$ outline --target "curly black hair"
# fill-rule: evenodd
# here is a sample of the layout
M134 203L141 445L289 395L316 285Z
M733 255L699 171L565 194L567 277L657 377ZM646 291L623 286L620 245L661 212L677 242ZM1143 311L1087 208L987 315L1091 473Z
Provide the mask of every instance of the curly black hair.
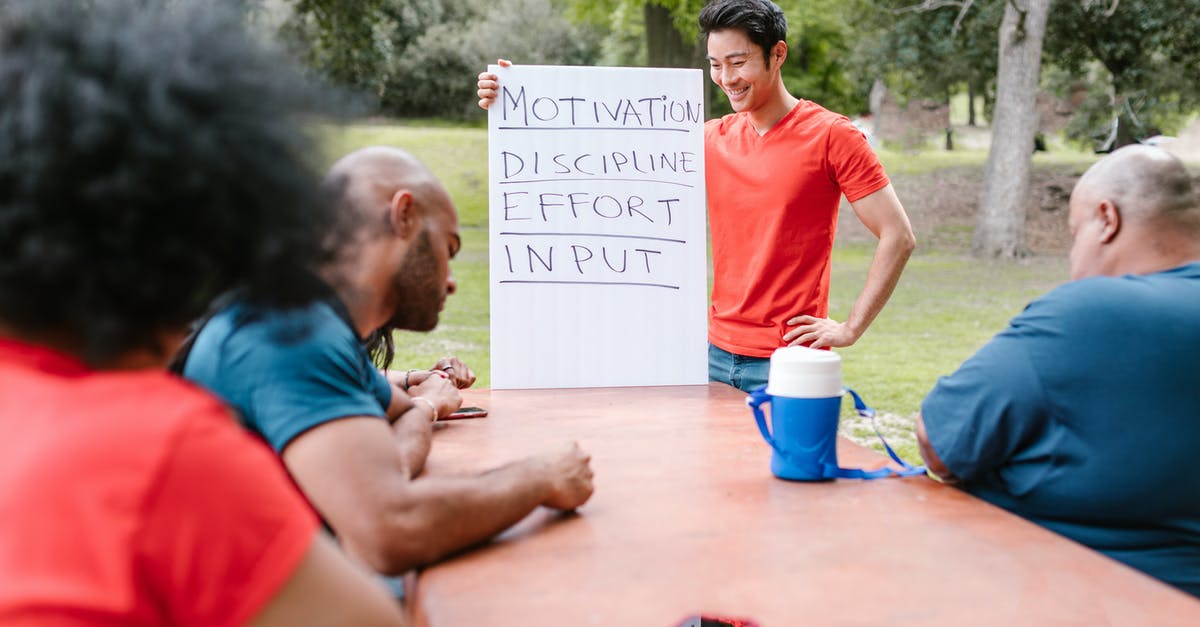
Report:
M318 191L313 144L303 123L332 104L323 90L305 81L292 63L247 33L242 14L224 2L127 0L9 0L0 5L0 323L22 335L68 337L85 360L98 363L137 348L154 348L161 332L185 328L217 294L238 286L272 304L296 304L311 298L320 287L311 270L329 257L320 240L331 215Z
M772 47L779 41L787 41L787 18L779 6L769 0L712 0L701 11L698 18L700 30L706 42L709 33L722 30L740 30L746 33L747 37L764 51L764 59L770 59Z

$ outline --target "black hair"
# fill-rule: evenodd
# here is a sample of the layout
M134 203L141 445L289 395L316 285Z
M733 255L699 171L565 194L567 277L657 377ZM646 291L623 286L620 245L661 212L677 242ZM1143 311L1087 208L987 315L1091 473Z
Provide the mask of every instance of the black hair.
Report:
M299 304L317 295L320 285L312 271L329 256L320 239L331 213L318 192L313 145L302 124L332 104L323 91L305 82L291 63L246 33L243 16L226 2L127 0L9 0L0 5L0 322L20 335L66 337L87 362L101 362L137 348L156 348L160 333L184 329L220 292L239 287L271 304Z
M769 0L714 0L706 5L701 11L698 19L700 30L706 40L710 32L730 29L743 31L751 41L763 50L764 60L769 61L772 49L778 41L786 41L787 33L787 21L785 15L779 6Z

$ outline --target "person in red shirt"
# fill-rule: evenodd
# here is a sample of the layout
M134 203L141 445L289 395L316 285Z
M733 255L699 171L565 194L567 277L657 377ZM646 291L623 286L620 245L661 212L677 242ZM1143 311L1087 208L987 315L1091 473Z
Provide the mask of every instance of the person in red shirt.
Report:
M404 616L386 591L331 543L271 451L243 430L219 400L162 369L189 324L219 292L240 285L257 285L277 303L306 303L314 282L290 277L321 253L312 223L323 223L314 174L303 159L306 144L299 118L308 87L243 32L241 17L210 3L187 0L158 4L121 0L84 5L59 0L13 0L0 8L0 625L399 625Z
M706 186L713 259L713 286L709 314L709 377L747 391L766 384L770 354L781 346L844 347L856 343L887 302L916 243L908 217L866 137L845 117L788 93L780 70L787 57L787 22L782 10L770 0L714 0L702 9L698 22L706 40L711 79L727 96L735 113L705 123ZM831 258L841 196L845 195L858 218L879 240L865 284L845 322L827 317ZM486 110L495 99L499 85L495 73L485 72L478 76L479 105Z
M706 40L711 79L727 96L735 113L705 123L706 173L714 275L709 317L710 378L747 390L766 384L770 353L780 346L843 347L856 343L887 302L914 247L915 238L904 209L866 138L846 117L788 93L780 71L787 57L786 18L778 6L768 0L715 0L702 9L698 22ZM832 250L841 195L845 195L860 221L880 239L864 287L844 322L828 318L828 297Z

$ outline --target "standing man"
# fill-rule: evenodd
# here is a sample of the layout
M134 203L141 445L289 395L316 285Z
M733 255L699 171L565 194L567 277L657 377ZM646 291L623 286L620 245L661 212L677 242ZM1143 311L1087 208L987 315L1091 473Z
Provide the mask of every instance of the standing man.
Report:
M334 163L324 184L336 204L333 257L318 270L329 290L322 302L300 309L261 308L237 298L202 327L185 361L184 375L220 395L277 451L303 493L348 550L382 574L397 575L483 541L515 523L540 505L569 511L583 504L593 492L589 457L574 444L473 476L435 476L422 473L431 442L433 422L459 407L461 399L453 380L438 369L408 383L392 382L373 367L363 340L379 329L432 330L446 297L457 287L447 264L460 248L456 211L444 187L422 164L400 149L376 147L359 150Z
M886 304L916 243L907 215L876 156L861 132L845 117L788 93L780 73L787 56L787 22L782 10L770 0L715 0L703 8L698 21L706 40L711 79L727 94L735 113L705 123L706 180L714 273L709 319L709 378L747 390L766 384L770 354L780 346L843 347L855 344ZM864 287L844 323L828 318L828 298L832 251L841 196L845 194L860 221L880 240ZM484 71L477 81L481 107L487 108L498 94L497 75Z
M1200 597L1200 482L1195 481L1195 462L1200 436L1200 204L1187 171L1177 159L1156 147L1130 146L1113 152L1089 169L1074 188L1069 204L1071 281L1033 302L1001 332L950 376L941 378L923 402L916 429L919 446L929 470L944 481L959 484L967 491Z

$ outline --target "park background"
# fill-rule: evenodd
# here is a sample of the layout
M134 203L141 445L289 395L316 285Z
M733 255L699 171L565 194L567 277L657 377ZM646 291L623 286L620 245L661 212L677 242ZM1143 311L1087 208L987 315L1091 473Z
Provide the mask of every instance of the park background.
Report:
M913 223L919 243L888 306L855 346L840 350L846 380L880 411L879 426L906 459L918 461L912 427L922 397L941 375L949 374L1034 298L1067 279L1067 203L1073 184L1101 152L1136 141L1162 145L1200 171L1200 0L777 0L789 19L789 55L783 71L788 91L851 117L870 136ZM320 166L361 145L389 144L410 150L444 181L459 210L463 249L451 265L459 286L432 334L399 333L395 368L426 367L445 354L459 355L477 371L481 388L489 385L487 118L476 105L475 76L499 56L524 64L708 67L694 20L705 0L242 0L248 19L262 35L286 47L318 78L338 87L352 118L317 126L323 147ZM864 281L876 242L844 203L834 252L830 316L844 321ZM876 448L871 426L843 407L842 434ZM710 118L729 113L727 100L708 82L706 104Z

